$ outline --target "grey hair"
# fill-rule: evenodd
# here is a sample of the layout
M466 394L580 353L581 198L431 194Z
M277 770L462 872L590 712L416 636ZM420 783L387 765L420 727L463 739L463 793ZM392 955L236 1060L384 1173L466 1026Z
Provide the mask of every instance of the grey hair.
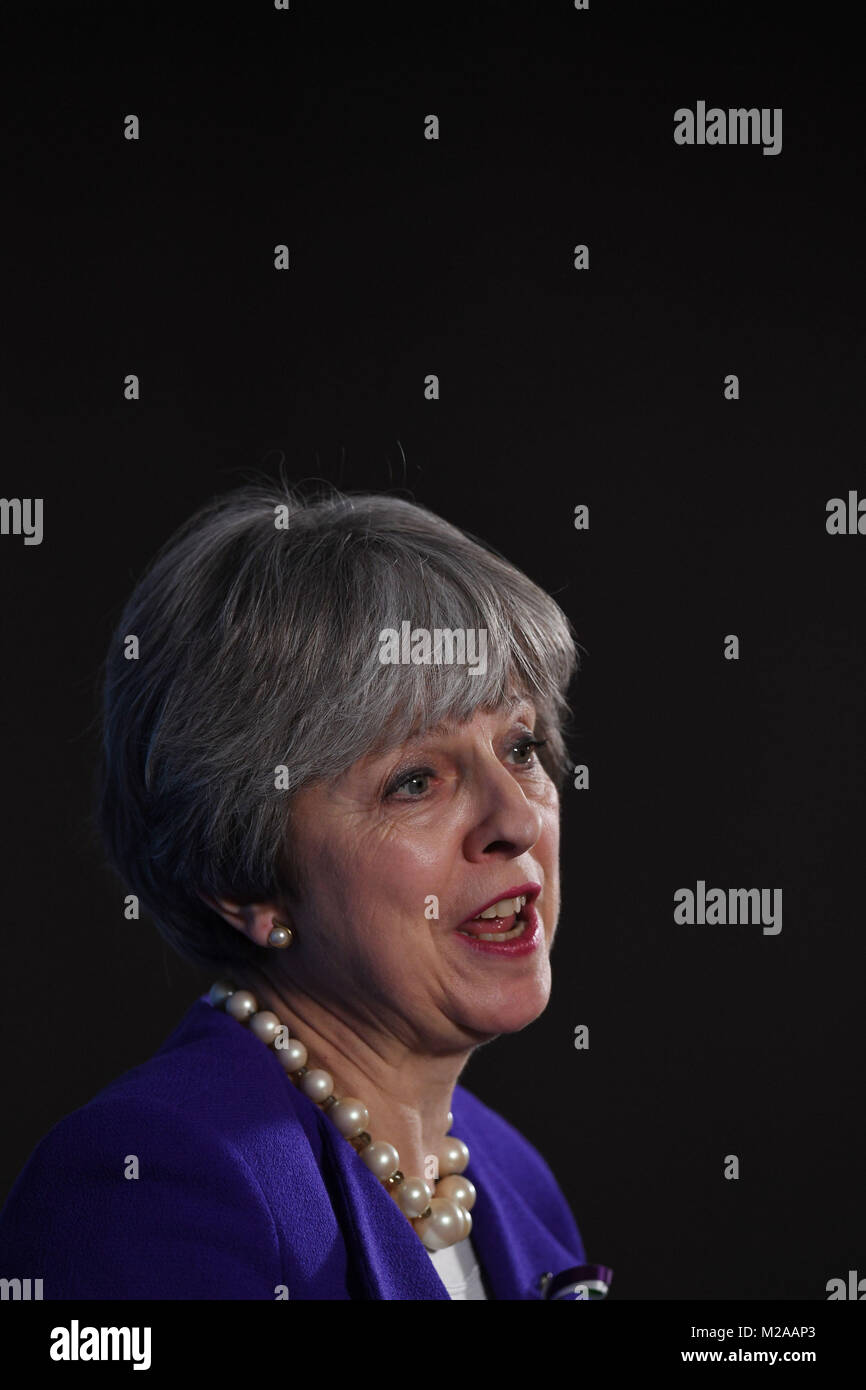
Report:
M384 752L448 719L464 722L480 709L500 709L522 694L535 701L538 735L548 740L538 757L560 790L568 765L564 737L568 686L579 662L569 621L554 600L495 550L420 506L395 496L338 493L303 500L284 483L250 485L207 503L181 527L156 557L125 606L105 663L102 754L96 819L111 861L176 951L197 964L227 966L261 958L261 950L222 920L199 895L245 902L279 901L303 893L303 868L292 855L292 794L306 785L337 776L366 754ZM464 664L381 664L379 633L408 619L414 628L487 629L487 670L471 676ZM138 637L139 659L128 659L127 638ZM287 768L286 785L275 786L277 766Z

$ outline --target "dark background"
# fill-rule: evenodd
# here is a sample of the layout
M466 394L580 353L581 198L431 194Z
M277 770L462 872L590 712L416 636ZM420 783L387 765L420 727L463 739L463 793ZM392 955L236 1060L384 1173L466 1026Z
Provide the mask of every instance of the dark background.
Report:
M480 1050L461 1080L520 1128L547 1157L574 1209L590 1258L614 1266L613 1298L824 1298L827 1279L866 1269L862 1185L865 538L826 535L826 500L866 486L863 464L863 89L842 7L663 5L333 5L295 0L286 14L263 2L219 6L41 5L4 21L3 91L11 111L5 137L2 496L45 498L43 545L1 536L4 805L2 1076L7 1124L0 1197L48 1127L157 1047L209 979L172 955L147 920L129 923L89 822L100 666L114 621L146 560L199 503L260 473L330 481L347 490L398 490L492 543L554 595L573 621L584 653L575 695L574 760L590 765L591 790L564 795L563 899L550 1008L532 1028ZM783 107L783 149L675 146L673 111L707 105ZM711 886L783 888L784 928L674 925L673 892L702 878ZM741 660L722 660L725 634L740 635ZM123 377L140 375L142 400L124 401ZM572 247L589 244L590 271L572 269ZM573 530L575 504L590 505L591 530ZM273 269L273 246L288 243L292 269ZM441 400L424 400L424 376L440 375ZM126 114L140 116L141 140L122 138ZM728 372L740 375L740 401L722 398ZM727 1153L741 1158L740 1180L722 1178ZM422 138L429 112L442 122L439 142ZM572 1047L578 1023L590 1025L590 1050Z

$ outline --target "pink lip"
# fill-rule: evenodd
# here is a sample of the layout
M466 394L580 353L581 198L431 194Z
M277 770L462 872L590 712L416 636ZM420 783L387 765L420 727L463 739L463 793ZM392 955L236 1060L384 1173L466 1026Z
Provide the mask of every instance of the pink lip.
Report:
M504 956L520 956L529 954L537 949L541 938L537 913L528 901L523 910L527 924L526 928L520 937L504 942L483 941L474 936L462 934L458 929L454 934L473 950L490 952ZM519 895L514 893L505 893L505 897Z
M532 903L541 891L541 886L536 883L524 883L524 884L509 888L501 892L484 903L457 925L462 926L479 916L480 913L504 899L526 896L527 902L524 911L529 921L529 909Z

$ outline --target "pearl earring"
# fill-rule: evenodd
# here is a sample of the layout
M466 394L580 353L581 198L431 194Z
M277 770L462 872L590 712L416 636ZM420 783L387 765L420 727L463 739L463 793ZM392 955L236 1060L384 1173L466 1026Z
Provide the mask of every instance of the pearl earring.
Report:
M273 925L267 939L268 945L278 948L287 948L292 944L294 935L292 929L280 922L276 918L272 918Z

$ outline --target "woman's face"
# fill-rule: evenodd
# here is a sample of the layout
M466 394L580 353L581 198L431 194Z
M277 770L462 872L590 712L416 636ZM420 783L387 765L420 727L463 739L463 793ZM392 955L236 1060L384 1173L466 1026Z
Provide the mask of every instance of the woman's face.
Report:
M359 1019L397 1037L409 1047L448 1051L523 1028L545 1009L550 989L549 953L559 913L559 798L531 743L535 725L534 706L528 700L497 712L481 712L463 725L443 726L384 755L362 759L340 778L306 788L295 796L292 843L306 882L303 900L287 900L300 946L274 962L302 988L349 1023ZM537 927L504 944L479 945L478 932L497 927L495 920L460 926L481 910L527 885L534 885Z

